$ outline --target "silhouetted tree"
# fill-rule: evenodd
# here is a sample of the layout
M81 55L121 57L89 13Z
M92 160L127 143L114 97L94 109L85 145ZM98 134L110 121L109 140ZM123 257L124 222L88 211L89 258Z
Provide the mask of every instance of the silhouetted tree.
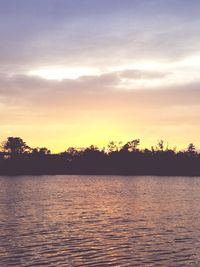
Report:
M157 144L157 150L159 151L163 151L164 149L164 141L163 140L159 140Z
M107 146L107 149L108 153L111 153L119 151L121 148L122 141L121 143L121 141L119 142L114 141L110 141Z
M191 143L188 145L187 152L191 153L195 153L195 151L196 149L194 144L192 143Z
M138 146L140 145L140 139L135 139L131 141L130 141L123 146L122 149L122 150L132 152L134 152L138 150Z
M109 174L132 175L200 175L200 153L198 153L193 143L191 143L185 151L176 151L176 149L169 149L168 144L165 148L163 139L159 141L155 148L139 150L138 147L140 143L140 139L135 139L122 146L122 142L110 142L106 150L102 150L93 144L87 148L76 149L71 147L65 152L57 154L51 154L49 148L31 148L19 137L9 137L3 144L0 154L0 175L33 174Z
M51 152L48 148L44 147L42 148L33 148L31 151L32 154L49 155Z
M99 151L98 147L94 145L92 145L88 148L86 148L85 152L86 150L91 151Z
M3 146L3 150L13 156L16 155L22 154L25 153L29 153L31 149L30 148L30 147L26 145L26 144L21 138L17 137L8 137L7 141L5 142Z

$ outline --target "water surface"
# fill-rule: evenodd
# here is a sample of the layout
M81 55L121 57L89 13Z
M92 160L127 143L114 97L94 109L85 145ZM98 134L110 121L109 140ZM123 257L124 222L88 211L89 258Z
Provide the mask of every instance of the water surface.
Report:
M178 177L130 177L108 176L43 176L39 177L29 176L21 177L0 177L0 266L82 266L172 266L200 266L200 178Z

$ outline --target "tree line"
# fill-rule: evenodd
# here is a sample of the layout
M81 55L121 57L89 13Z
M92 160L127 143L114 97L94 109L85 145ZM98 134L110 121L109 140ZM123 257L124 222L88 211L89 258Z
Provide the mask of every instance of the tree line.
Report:
M196 176L200 175L200 154L192 143L188 145L187 149L183 151L177 151L176 148L170 148L165 144L163 140L158 141L157 145L150 148L152 149L140 149L140 139L134 139L126 143L111 141L106 148L101 149L94 145L92 145L86 148L78 149L71 147L61 153L53 154L47 147L37 148L31 148L21 137L8 137L6 141L2 142L0 153L0 175L21 175L64 174L74 174L115 175L183 175Z

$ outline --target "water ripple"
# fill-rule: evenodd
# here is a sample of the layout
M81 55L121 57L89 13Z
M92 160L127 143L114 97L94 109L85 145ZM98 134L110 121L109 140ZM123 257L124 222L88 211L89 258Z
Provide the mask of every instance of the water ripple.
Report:
M200 266L200 229L199 225L200 217L200 178L178 177L171 178L165 177L135 177L51 176L34 177L29 176L13 178L0 177L0 267L18 266L22 267L35 266L65 266L74 267L131 266L164 266L168 267L181 266Z

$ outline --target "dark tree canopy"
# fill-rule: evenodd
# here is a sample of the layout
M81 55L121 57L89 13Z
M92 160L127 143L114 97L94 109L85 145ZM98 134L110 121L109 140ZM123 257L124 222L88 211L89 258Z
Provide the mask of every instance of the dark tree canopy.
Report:
M30 147L26 145L26 143L19 137L8 137L7 141L4 143L3 147L4 151L5 151L11 154L11 155L22 154L30 151Z
M140 139L134 139L122 145L122 142L111 141L106 148L100 150L97 146L93 145L86 148L80 148L78 149L71 147L59 154L51 154L50 150L45 147L37 148L32 148L27 145L25 141L19 137L8 137L6 141L2 144L2 149L0 153L0 175L38 174L103 174L134 175L196 175L200 176L200 154L193 143L190 143L185 151L178 151L175 149L170 149L168 145L166 147L163 140L158 141L157 145L149 149L139 149Z

